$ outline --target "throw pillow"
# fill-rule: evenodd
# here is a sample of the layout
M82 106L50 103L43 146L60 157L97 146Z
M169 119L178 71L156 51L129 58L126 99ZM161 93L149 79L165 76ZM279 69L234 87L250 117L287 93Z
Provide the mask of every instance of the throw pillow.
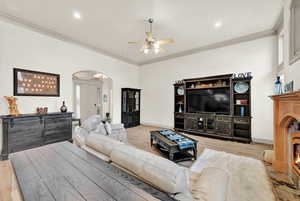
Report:
M97 115L94 115L88 118L83 122L82 127L86 129L89 133L90 132L97 129L97 126L101 123L102 119L101 116Z
M209 167L204 169L203 170L200 175L198 174L199 177L193 179L197 179L192 183L191 184L190 189L193 196L197 201L211 201L209 200L218 201L226 201L227 199L227 192L229 177L227 173L223 170L218 168ZM197 173L193 176L197 177Z
M97 127L96 131L92 132L95 133L103 135L108 135L108 134L105 128L105 125L101 122Z
M105 128L108 135L111 135L112 133L112 127L110 123L106 122L105 124Z

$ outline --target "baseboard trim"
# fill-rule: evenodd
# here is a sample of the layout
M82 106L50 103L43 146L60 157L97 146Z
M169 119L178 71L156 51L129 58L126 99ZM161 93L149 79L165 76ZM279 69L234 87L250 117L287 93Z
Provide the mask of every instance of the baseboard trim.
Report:
M268 144L273 145L274 144L273 140L262 139L258 138L254 138L252 139L254 143L264 144Z

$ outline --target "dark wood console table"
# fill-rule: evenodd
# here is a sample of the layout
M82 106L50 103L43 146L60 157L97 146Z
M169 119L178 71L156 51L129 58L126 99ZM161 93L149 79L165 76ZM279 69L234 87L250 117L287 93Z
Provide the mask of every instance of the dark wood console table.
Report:
M8 115L9 116L0 116L1 125L2 127L0 133L0 135L2 131L2 143L1 160L7 160L9 154L20 151L53 143L67 140L72 141L72 113L50 113L48 114L27 114L16 117Z

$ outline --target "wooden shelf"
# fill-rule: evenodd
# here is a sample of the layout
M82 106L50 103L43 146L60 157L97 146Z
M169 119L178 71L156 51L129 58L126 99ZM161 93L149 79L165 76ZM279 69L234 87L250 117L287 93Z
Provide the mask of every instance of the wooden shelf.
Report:
M242 116L236 115L232 115L232 117L245 118L253 118L250 116Z
M249 92L241 93L236 93L235 91L234 95L249 95Z
M204 89L220 88L229 88L231 87L227 85L225 86L218 86L206 87L192 88L188 88L185 90L191 90Z
M234 127L234 131L246 132L244 133L249 132L249 130L243 129L235 129Z
M179 124L180 125L184 125L184 122L176 121L175 120L175 124L178 125Z

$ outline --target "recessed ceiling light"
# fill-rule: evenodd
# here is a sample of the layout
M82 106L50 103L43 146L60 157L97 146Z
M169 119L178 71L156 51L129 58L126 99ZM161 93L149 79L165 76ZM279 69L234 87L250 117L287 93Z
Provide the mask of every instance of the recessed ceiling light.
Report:
M214 28L219 28L224 24L220 21L216 22L214 26L216 27Z
M75 11L73 13L73 17L76 19L81 19L81 14L79 12Z

